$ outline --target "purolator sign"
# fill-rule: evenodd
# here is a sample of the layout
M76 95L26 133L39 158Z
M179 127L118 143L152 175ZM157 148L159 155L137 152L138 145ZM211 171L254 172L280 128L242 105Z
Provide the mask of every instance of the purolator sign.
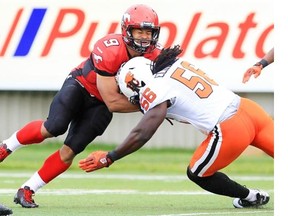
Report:
M136 2L131 0L119 1L91 1L30 1L12 0L5 3L5 8L0 15L0 25L1 29L0 40L0 90L58 90L69 71L88 56L96 40L109 33L120 33L120 21L125 9ZM265 16L269 10L269 2L264 0L249 1L233 0L233 5L229 0L213 1L206 0L202 1L179 0L176 5L174 1L168 1L164 4L161 0L144 2L157 11L161 25L160 42L164 47L180 44L184 51L182 55L193 60L195 64L219 82L236 91L260 91L269 92L273 91L273 75L268 70L261 78L244 85L240 82L245 69L265 54L273 45L273 35L274 25L272 17ZM0 0L0 8L4 7L4 0ZM274 69L271 64L269 70Z

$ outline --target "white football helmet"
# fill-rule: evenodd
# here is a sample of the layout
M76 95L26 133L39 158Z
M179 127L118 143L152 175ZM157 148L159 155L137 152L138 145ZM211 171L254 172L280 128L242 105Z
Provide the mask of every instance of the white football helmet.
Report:
M133 103L133 98L138 95L139 92L142 87L146 85L149 80L153 78L153 76L152 72L150 68L151 62L151 60L141 56L137 57L135 57L131 59L127 62L122 64L120 68L117 73L116 78L121 93L122 93L127 97L129 101Z

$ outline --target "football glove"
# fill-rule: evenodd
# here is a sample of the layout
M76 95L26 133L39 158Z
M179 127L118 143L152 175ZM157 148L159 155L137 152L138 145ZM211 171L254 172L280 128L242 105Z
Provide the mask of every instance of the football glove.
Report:
M105 167L109 167L113 162L109 157L107 157L108 152L102 151L95 151L88 155L88 157L79 161L78 166L83 170L87 172L91 172L96 170L101 169Z
M254 78L256 78L260 75L263 68L263 65L259 63L258 65L258 63L248 69L244 74L242 82L245 83L248 81L249 81L250 77L254 74Z

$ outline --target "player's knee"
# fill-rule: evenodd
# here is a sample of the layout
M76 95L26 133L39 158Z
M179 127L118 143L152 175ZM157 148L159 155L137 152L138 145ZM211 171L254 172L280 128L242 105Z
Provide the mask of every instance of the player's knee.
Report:
M64 144L61 148L60 151L61 158L63 162L68 163L66 164L72 163L72 162L76 155L73 150L74 149L72 149L68 146Z
M45 127L48 132L55 137L56 137L63 134L67 131L68 127L69 126L64 124L60 121L55 121L52 123L51 123L48 121L47 120L44 124Z

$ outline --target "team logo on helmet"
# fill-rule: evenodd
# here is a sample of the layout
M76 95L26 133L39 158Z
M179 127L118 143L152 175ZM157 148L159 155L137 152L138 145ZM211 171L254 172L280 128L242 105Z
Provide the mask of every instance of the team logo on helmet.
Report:
M152 72L150 68L151 60L148 59L144 57L134 57L127 62L123 64L122 65L118 71L116 77L119 88L122 94L123 93L130 101L130 98L138 94L142 87L144 87L147 83L153 76Z

